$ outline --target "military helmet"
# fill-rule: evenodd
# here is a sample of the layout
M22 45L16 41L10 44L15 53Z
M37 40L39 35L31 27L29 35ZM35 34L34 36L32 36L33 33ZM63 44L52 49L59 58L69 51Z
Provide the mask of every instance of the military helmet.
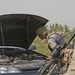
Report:
M42 35L47 33L47 29L44 27L40 27L36 29L36 35Z

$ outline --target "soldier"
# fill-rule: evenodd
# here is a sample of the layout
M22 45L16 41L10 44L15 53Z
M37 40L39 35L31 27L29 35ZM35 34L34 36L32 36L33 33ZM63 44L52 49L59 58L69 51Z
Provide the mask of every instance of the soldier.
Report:
M46 28L44 27L40 27L36 29L36 35L38 35L41 40L46 39L48 46L48 47L52 52L56 46L59 45L63 45L65 41L63 37L64 37L64 33L62 32L53 32L49 34L48 33ZM70 60L69 60L73 50L69 49L65 49L61 51L64 52L64 57L62 59L62 63L70 63ZM49 60L53 57L51 56L50 56L46 59ZM65 74L68 75L70 74ZM75 57L74 56L74 58L75 58ZM75 74L74 73L74 75L75 75Z
M36 29L36 35L38 35L41 40L46 39L47 45L48 43L48 47L52 52L54 50L55 46L59 44L60 45L62 45L64 42L63 33L62 32L58 33L60 32L53 32L49 34L48 33L46 28L44 27L40 27ZM47 59L47 60L51 59L51 57L50 55Z

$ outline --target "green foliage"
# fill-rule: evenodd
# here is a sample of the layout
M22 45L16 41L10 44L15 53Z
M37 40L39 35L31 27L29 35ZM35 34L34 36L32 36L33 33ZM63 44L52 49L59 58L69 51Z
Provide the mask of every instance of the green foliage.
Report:
M72 31L72 33L75 32L75 26Z
M68 26L66 25L61 25L60 23L60 25L56 23L56 24L49 25L50 27L49 31L51 32L56 31L64 31L62 32L66 31L64 32L70 32L70 30Z
M65 39L67 39L70 35L72 31L71 31L67 25L64 25L58 24L57 23L55 24L50 25L49 33L54 32L52 31L59 32L61 31L65 33Z
M37 48L36 51L42 54L49 56L50 54L50 49L49 51L48 47L46 43L46 40L42 40L38 37L36 37L33 43L34 46L35 44Z

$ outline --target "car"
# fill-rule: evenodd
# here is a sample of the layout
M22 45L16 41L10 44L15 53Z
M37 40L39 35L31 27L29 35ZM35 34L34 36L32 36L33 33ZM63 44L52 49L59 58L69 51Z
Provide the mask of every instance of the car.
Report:
M0 15L0 75L39 75L38 72L39 69L45 60L46 57L48 57L44 55L35 51L36 50L36 46L32 45L33 42L36 37L36 30L37 28L45 25L48 21L48 20L40 16L28 14L7 14L5 15Z

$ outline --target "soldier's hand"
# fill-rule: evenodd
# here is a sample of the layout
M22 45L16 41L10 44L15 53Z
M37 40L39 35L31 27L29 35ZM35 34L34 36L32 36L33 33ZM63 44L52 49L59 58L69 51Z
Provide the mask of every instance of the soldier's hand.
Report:
M51 56L49 56L45 59L48 60L49 60L53 57Z

